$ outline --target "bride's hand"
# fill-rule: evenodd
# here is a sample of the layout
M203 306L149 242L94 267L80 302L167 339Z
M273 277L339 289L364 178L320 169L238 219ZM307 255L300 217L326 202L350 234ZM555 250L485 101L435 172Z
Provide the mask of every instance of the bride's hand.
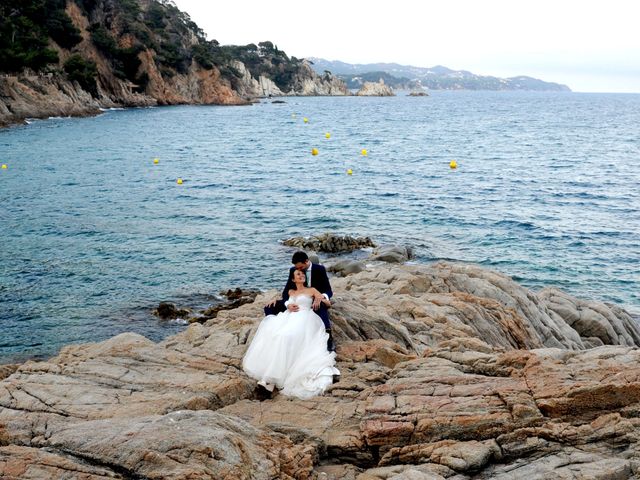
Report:
M293 303L291 303L287 306L287 310L292 312L296 312L299 311L299 306Z

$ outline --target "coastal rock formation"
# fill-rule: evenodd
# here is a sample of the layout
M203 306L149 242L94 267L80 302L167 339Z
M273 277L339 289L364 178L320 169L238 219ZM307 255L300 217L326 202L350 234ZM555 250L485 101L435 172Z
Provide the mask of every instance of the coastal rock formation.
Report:
M384 80L381 79L379 82L365 82L360 90L355 94L358 96L395 96L395 95L391 87L385 85Z
M240 46L220 46L215 40L209 41L188 15L178 10L172 2L110 0L103 2L84 2L68 0L51 13L64 27L64 34L51 32L53 24L42 21L42 14L32 19L34 32L47 46L47 61L32 67L25 60L43 53L27 49L21 52L1 46L0 57L11 59L11 65L0 64L0 126L23 122L27 118L95 115L103 108L187 104L248 105L259 97L286 95L349 95L345 83L328 73L317 75L307 61L289 57L270 42ZM19 18L24 13L44 7L30 0L16 7L12 17ZM6 27L10 29L23 28L24 22Z
M470 265L441 262L431 265L385 264L332 281L335 299L332 315L341 379L323 396L302 401L278 395L259 402L254 382L242 373L241 360L262 316L262 305L276 292L268 292L235 309L222 311L204 324L192 324L183 332L157 344L137 334L123 334L101 343L66 346L58 356L43 362L30 361L13 369L0 384L0 478L102 478L343 479L366 480L411 479L537 479L560 478L625 479L640 476L640 329L626 312L613 306L579 300L556 290L530 291L501 274ZM603 345L590 349L597 338Z
M287 95L312 96L342 96L350 94L344 82L335 76L328 72L321 76L315 73L308 62L304 61L301 66L293 77L292 88Z
M307 237L293 237L283 241L284 245L317 252L334 253L340 253L351 252L355 250L376 246L370 237L353 237L349 235L336 235L328 232L323 234Z
M255 79L243 63L235 59L232 63L232 67L236 69L240 76L238 83L237 81L236 89L239 95L244 98L255 98L273 96L282 96L284 94L275 84L272 80L262 75Z
M113 106L111 102L107 101L102 103L95 99L75 82L71 82L59 76L16 76L0 75L0 127L20 122L26 118L45 118L53 116L83 116L99 114L101 106Z

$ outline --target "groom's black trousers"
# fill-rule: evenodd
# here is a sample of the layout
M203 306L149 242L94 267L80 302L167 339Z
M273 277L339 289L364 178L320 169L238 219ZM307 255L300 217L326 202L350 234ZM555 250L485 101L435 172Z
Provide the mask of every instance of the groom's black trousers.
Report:
M319 309L313 311L322 319L325 329L330 329L331 325L329 319L328 309L325 305L321 303ZM278 300L273 307L264 307L264 311L265 315L277 315L278 313L286 311L287 309L284 305L284 301Z

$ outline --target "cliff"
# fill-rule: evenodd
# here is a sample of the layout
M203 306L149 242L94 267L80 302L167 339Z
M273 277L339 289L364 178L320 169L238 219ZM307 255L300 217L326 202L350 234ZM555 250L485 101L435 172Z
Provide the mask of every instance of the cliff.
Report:
M543 479L554 478L625 479L640 476L640 329L626 312L614 306L580 300L556 290L529 291L506 276L474 266L442 262L432 265L381 265L332 281L335 293L332 314L341 378L325 395L304 401L280 396L259 400L252 380L243 375L240 362L262 315L262 305L277 292L270 292L234 310L223 311L203 325L195 322L184 332L156 344L136 334L123 334L104 342L66 347L55 359L0 368L0 440L0 478L103 479L109 478L320 479L380 480L385 479Z
M204 104L237 105L248 104L256 97L272 95L347 95L346 85L331 75L318 76L304 60L289 57L270 42L240 46L220 46L216 40L209 41L193 21L167 0L44 0L39 3L34 0L28 0L17 6L0 5L0 126L21 122L24 118L95 114L101 108L181 104Z

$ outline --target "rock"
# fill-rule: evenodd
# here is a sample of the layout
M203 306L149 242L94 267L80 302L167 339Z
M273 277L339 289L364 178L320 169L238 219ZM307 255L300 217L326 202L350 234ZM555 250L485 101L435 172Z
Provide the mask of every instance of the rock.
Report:
M240 96L244 98L266 97L275 96L282 96L284 94L275 84L272 80L262 75L258 77L258 79L253 78L251 74L244 64L237 60L231 62L232 67L239 73L240 77L237 83L236 88Z
M319 257L316 253L312 252L308 252L308 256L309 260L313 263L319 264L321 263Z
M429 96L429 94L427 92L423 91L412 91L406 96L417 97L422 97Z
M153 315L157 316L163 320L170 320L180 318L184 319L190 316L192 312L190 309L184 308L178 308L175 304L168 302L160 302L157 308L152 311Z
M385 85L384 80L380 79L379 83L371 82L365 82L360 90L355 94L358 96L395 96L391 87Z
M441 262L431 265L385 264L332 281L335 303L331 311L341 378L322 396L300 401L277 394L261 401L256 397L254 381L241 372L241 360L263 314L262 306L276 291L257 295L253 301L219 313L203 325L197 323L158 344L130 332L99 343L68 346L49 361L24 363L0 381L0 478L230 478L312 478L368 480L497 478L503 480L561 478L625 479L640 476L640 354L631 317L621 309L596 302L586 302L555 291L530 292L505 275L472 265ZM589 348L586 339L602 338L619 344ZM245 292L232 290L228 296L239 300Z
M283 241L284 245L298 248L303 250L307 250L331 253L342 253L351 252L355 250L376 246L370 237L354 237L347 235L343 236L335 235L328 232L317 236L303 237L293 237Z
M344 259L332 264L328 267L328 271L336 274L339 276L346 276L364 271L366 267L364 263L354 260Z
M196 321L203 323L208 320L217 317L219 311L235 309L242 305L253 302L259 293L257 290L244 290L240 288L236 288L235 290L229 290L220 293L228 300L224 303L214 305L200 312L201 316L194 319Z
M565 322L579 333L581 337L592 339L593 346L606 345L626 345L633 346L640 345L640 328L627 312L618 307L601 303L580 300L556 289L546 288L537 294L553 315Z
M0 448L0 478L8 480L18 479L25 480L62 479L80 478L84 480L102 480L118 478L122 478L119 474L105 466L91 465L79 458L48 452L42 449L25 446L10 445Z
M370 258L373 261L382 261L392 263L403 263L407 261L412 257L412 253L409 247L394 245L383 245L375 250Z
M7 364L3 365L0 365L0 380L1 380L8 377L12 374L19 368L19 364Z
M349 95L349 91L345 83L335 76L328 72L321 76L316 73L311 66L308 61L304 60L298 71L294 75L293 82L293 88L286 94L296 96L340 96Z

